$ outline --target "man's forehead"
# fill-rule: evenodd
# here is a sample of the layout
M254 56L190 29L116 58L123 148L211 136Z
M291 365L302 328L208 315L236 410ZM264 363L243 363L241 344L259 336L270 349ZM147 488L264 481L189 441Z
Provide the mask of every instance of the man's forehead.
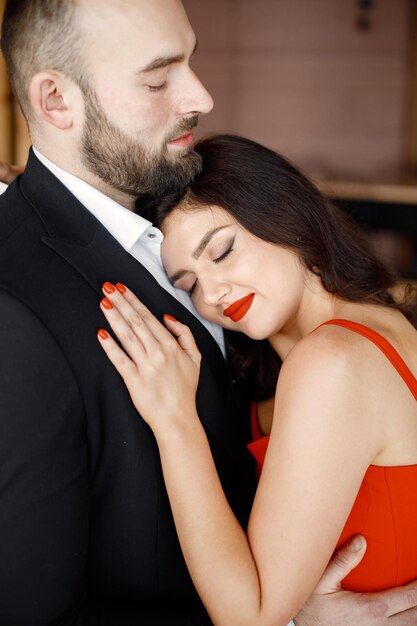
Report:
M140 59L141 65L151 62L155 58L170 55L178 55L191 51L195 43L195 37L181 1L177 0L93 0L77 0L79 8L78 18L80 26L97 57L100 48L104 49L111 46L122 46L127 54L144 53L149 54L148 58ZM118 51L113 47L113 53Z
M188 22L184 7L181 0L93 0L76 0L76 5L81 20L91 27L95 28L108 25L114 21L120 22L131 23L132 19L138 24L145 23L153 23L160 26L174 26L170 20Z

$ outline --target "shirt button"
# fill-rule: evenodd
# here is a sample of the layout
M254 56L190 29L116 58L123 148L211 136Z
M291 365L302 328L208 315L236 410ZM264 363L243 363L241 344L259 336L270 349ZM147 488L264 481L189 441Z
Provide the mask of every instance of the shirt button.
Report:
M148 236L148 238L153 239L156 237L156 234L152 233L149 233Z

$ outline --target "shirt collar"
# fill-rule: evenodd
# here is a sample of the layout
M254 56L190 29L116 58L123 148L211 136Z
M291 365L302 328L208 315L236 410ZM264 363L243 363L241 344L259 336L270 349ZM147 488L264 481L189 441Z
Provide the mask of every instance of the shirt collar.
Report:
M33 147L35 155L77 199L84 207L94 215L122 246L125 250L129 251L135 243L152 224L150 221L124 207L108 196L86 182L58 166L42 154L37 148Z

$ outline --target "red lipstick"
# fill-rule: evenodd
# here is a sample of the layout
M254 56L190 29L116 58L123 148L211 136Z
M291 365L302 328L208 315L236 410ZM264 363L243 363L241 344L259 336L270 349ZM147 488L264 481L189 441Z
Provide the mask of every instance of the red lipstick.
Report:
M233 303L228 307L224 310L223 314L228 317L229 317L235 322L240 321L246 314L249 310L252 304L255 294L253 293L244 297Z

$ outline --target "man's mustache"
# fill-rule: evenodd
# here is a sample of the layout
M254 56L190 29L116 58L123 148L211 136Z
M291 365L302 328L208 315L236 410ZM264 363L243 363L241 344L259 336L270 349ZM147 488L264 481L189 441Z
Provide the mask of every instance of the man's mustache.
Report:
M191 117L184 119L180 122L171 134L167 140L167 142L171 141L189 132L198 125L199 120L199 116L196 115Z

